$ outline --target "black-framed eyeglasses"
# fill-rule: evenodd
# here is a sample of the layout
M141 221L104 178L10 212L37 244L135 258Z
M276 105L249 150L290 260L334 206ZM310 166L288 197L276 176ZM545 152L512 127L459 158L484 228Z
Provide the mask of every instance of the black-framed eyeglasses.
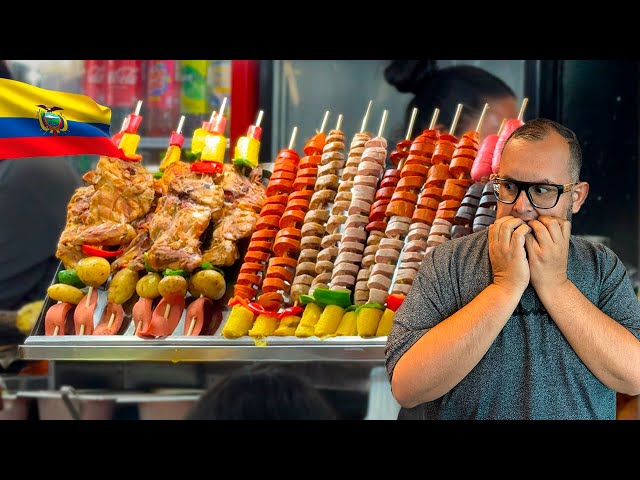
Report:
M519 196L521 191L524 190L529 201L534 207L542 209L549 209L555 207L559 200L560 196L564 193L572 191L578 182L560 185L556 184L533 183L529 182L522 182L501 178L494 174L491 174L490 179L493 183L493 189L496 199L501 202L507 204L513 204Z

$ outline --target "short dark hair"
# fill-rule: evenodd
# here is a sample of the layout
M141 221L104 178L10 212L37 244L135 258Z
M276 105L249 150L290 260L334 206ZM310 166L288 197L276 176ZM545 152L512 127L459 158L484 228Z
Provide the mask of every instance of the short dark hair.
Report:
M438 69L434 60L392 60L384 71L385 79L399 91L404 93L409 92L415 95L407 106L405 123L408 125L414 107L419 109L414 124L414 132L420 133L429 126L435 108L440 108L438 122L448 127L452 124L457 106L460 102L463 106L457 125L466 125L470 119L478 117L488 99L498 99L506 97L516 98L516 94L503 80L484 69L471 65L459 65Z
M278 365L272 364L255 363L239 368L209 388L186 415L184 420L334 420L338 418L336 410L316 387L303 377Z
M551 132L555 132L562 136L567 141L569 148L569 170L573 181L579 181L582 163L582 156L581 147L576 135L572 130L552 120L544 118L536 118L526 122L511 133L504 144L503 151L509 141L513 139L521 139L529 141L540 141L546 138Z

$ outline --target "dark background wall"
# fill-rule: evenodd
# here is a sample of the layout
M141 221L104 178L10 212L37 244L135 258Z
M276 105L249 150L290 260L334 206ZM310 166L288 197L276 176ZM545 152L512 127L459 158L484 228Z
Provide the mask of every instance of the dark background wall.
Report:
M574 130L580 140L583 152L582 180L590 183L590 193L582 210L574 217L573 232L580 235L592 235L609 237L611 247L633 274L638 268L639 260L638 234L639 230L638 165L638 108L639 62L634 60L565 60L542 62L538 86L539 114L554 119Z

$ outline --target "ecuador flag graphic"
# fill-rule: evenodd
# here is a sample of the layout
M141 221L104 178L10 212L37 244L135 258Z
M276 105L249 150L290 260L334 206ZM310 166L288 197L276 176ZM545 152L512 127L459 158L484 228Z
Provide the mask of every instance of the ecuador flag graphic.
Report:
M53 156L91 154L121 158L121 153L110 137L111 109L98 104L86 95L47 90L17 81L0 78L0 160L24 157Z

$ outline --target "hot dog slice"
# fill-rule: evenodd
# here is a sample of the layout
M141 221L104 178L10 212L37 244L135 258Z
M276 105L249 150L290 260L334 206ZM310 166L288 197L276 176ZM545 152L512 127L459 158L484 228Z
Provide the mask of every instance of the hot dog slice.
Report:
M147 329L151 321L153 309L153 299L140 297L138 301L135 304L132 310L132 319L134 323L136 335L141 336L140 332Z
M70 321L72 317L71 313L76 305L66 302L61 302L51 306L47 311L45 318L45 335L51 336L56 335L58 336L67 334L72 324Z
M205 324L205 320L211 318L213 313L213 304L212 300L206 297L201 297L191 302L186 311L186 320L184 324L184 330L183 334L189 336L198 336L202 331Z
M171 335L177 326L184 310L185 304L185 299L183 295L173 294L163 298L156 307L153 312L151 321L146 329L143 329L140 333L143 335L158 337L163 337ZM166 318L164 317L168 304L170 307Z
M76 335L92 335L94 328L93 316L97 305L98 295L97 289L93 288L91 294L89 306L87 308L86 299L86 294L74 310L74 326Z
M124 315L124 311L121 305L109 302L106 306L100 321L93 331L93 335L117 335L123 323ZM113 314L113 319L111 318Z

